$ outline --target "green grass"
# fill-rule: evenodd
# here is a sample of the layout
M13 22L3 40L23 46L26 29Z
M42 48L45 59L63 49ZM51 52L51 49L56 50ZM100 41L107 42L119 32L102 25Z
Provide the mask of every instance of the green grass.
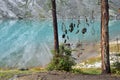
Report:
M17 70L2 70L1 68L0 75L0 80L7 80L11 78L15 75L23 75L30 74L34 74L38 72L46 72L46 70L42 68L42 69L38 67L34 67L36 68L31 68L30 70L22 71L15 69ZM74 69L70 72L77 74L101 74L101 70L97 68L98 69L94 68L82 68L80 69Z
M85 62L87 64L95 64L96 62L100 62L101 61L101 57L99 56L97 57L93 57L88 59L82 62Z
M99 68L82 68L84 69L80 69L82 70L84 74L101 74L101 69Z
M7 80L14 76L15 75L17 75L20 74L18 75L23 74L29 74L34 72L30 71L25 71L13 70L4 70L6 71L1 70L0 73L0 80Z
M29 70L25 71L15 70L1 70L0 73L0 80L7 80L14 76L15 75L22 75L20 74L24 75L28 74L32 74L43 71L46 72L46 70L42 69L41 71L41 68L36 67L38 68L33 68ZM101 74L101 69L99 68L81 68L79 69L72 69L72 71L70 72L77 74L84 74L93 75L97 75ZM115 75L120 76L119 74L113 73L111 74L113 75L117 76ZM112 73L114 71L116 71L112 69Z
M80 69L73 69L72 71L73 73L82 74L92 74L90 75L95 74L101 74L101 69L99 68L82 68Z
M29 70L21 71L16 69L14 70L6 70L0 69L0 80L7 80L11 78L15 75L22 75L20 74L24 75L29 74L33 74L39 72L44 72L42 71L46 72L45 71L43 68L35 67L36 68L32 68Z

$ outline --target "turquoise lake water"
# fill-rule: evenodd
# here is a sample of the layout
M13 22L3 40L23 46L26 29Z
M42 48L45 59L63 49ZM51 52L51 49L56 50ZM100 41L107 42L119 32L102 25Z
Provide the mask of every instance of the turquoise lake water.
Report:
M52 20L0 20L0 67L16 67L35 66L40 66L38 65L44 66L49 62L52 56L51 51L52 48L53 50L53 33ZM64 33L62 30L62 26L68 30L69 30L69 27L70 23L74 23L75 27L72 33L68 31L67 32L67 36L70 38L65 40L67 40L67 43L76 43L80 41L81 42L94 42L98 43L100 40L100 22L98 21L94 22L88 22L88 25L85 21L81 21L79 25L78 24L78 20L58 20L59 38L60 43L63 43L65 39L61 38ZM120 21L112 20L114 21L110 21L109 25L110 39L111 40L115 40L117 37L120 38ZM85 34L81 34L83 33L81 32L83 28L86 28L87 30ZM77 34L75 33L78 32ZM64 26L63 24L64 22ZM78 31L79 29L79 33Z

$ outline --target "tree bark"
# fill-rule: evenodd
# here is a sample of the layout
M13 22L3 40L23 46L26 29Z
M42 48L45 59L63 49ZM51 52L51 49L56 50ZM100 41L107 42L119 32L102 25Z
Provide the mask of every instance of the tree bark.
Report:
M59 45L58 32L57 22L56 9L56 0L51 0L52 4L52 10L53 22L54 35L54 47L55 53L59 53Z
M109 30L108 26L109 22L109 7L108 0L101 0L101 51L102 65L102 73L109 74L107 73L111 73L110 66L109 51Z

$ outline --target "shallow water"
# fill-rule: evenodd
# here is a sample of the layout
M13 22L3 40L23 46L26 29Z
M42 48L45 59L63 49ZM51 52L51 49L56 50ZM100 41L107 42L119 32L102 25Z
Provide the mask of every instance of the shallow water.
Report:
M51 51L53 48L53 33L52 20L48 19L50 20L0 20L0 67L20 67L39 66L44 66L48 63L52 57ZM75 25L75 27L72 33L68 31L68 32L67 35L68 37L69 35L69 39L67 39L67 43L88 42L94 42L98 43L100 40L100 23L99 21L93 22L95 23L89 21L87 25L85 21L81 21L79 25L79 28L77 28L78 22L78 20L58 20L59 38L60 43L63 43L65 39L62 38L62 34L64 33L62 30L63 23L64 23L64 27L66 27L67 31L69 28L70 23L74 23ZM110 40L115 40L120 34L120 21L117 21L113 20L115 21L110 21L109 25L110 33ZM87 32L84 34L81 32L83 28L87 28ZM76 34L76 33L79 29L79 33Z

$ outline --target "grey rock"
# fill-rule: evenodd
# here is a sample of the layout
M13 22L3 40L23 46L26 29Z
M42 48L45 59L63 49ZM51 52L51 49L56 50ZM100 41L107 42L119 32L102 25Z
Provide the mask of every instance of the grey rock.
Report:
M0 18L17 18L21 19L26 18L51 18L51 4L50 0L0 0ZM91 18L92 12L93 10L94 12L94 14L93 14L96 19L100 18L100 6L98 2L98 0L91 0L93 1L89 0L58 0L56 1L57 5L57 14L59 18L79 18L80 15L82 19L83 18L85 17L83 16L89 16L87 17ZM109 0L110 8L110 10L113 12L110 12L110 16L113 18L117 15L117 11L119 7L120 9L120 2L119 0L115 0L113 1Z

